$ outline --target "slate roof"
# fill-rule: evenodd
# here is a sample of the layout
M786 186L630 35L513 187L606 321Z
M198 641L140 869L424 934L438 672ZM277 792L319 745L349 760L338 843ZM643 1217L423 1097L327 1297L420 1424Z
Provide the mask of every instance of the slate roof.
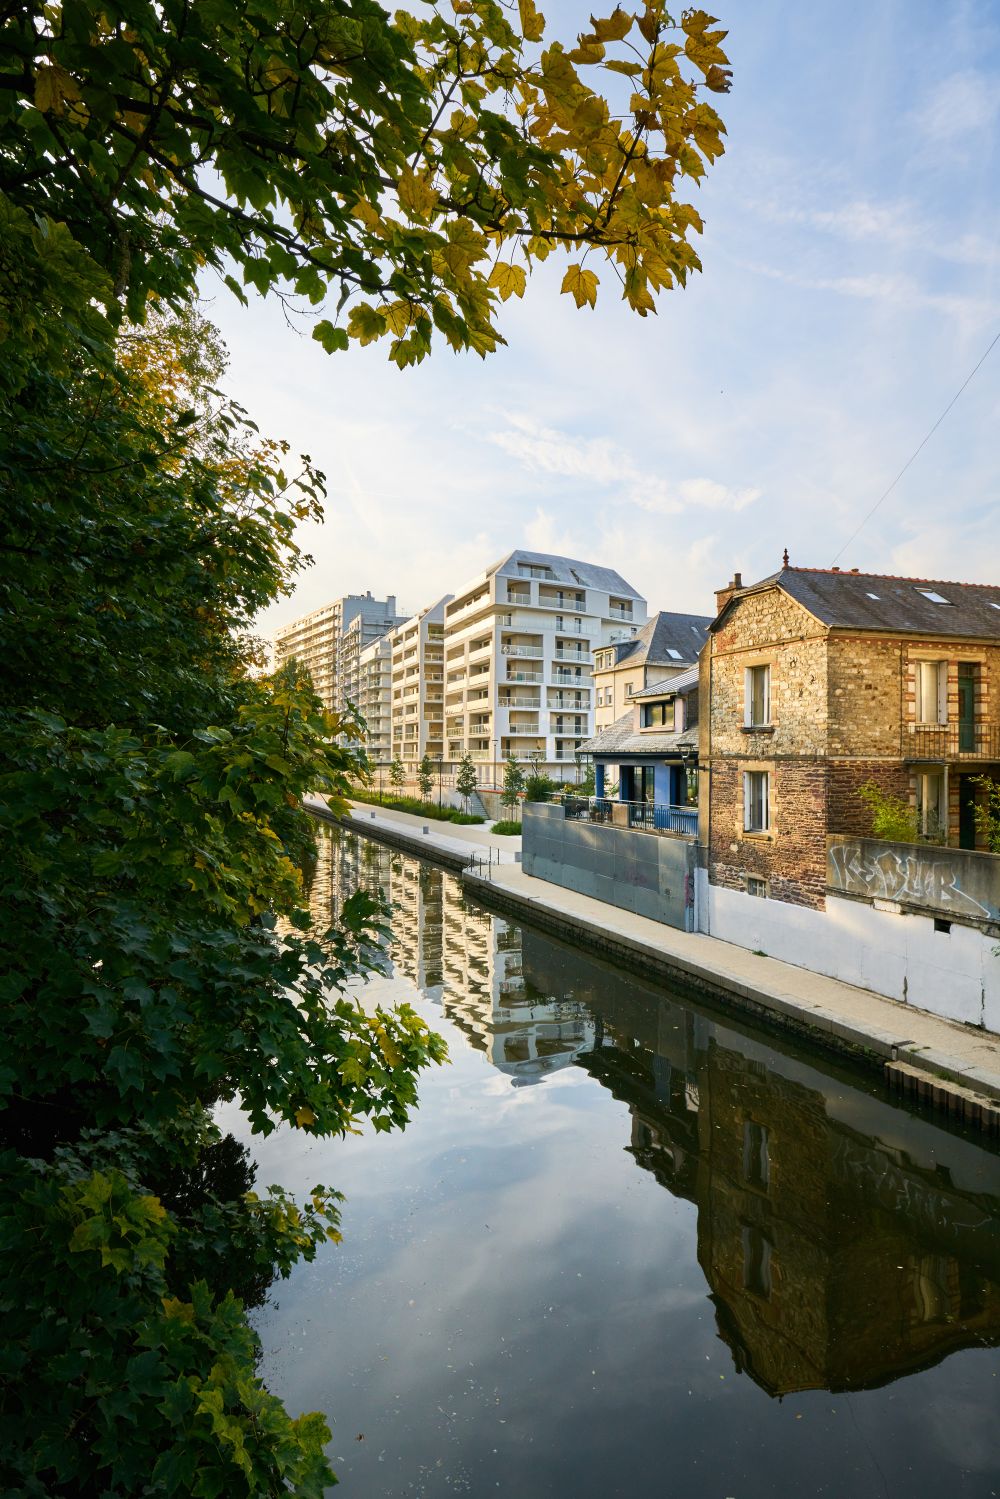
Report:
M627 660L634 665L669 665L674 661L686 664L696 660L705 642L712 621L711 617L659 611L637 633L633 639L617 645L616 666ZM672 649L679 654L673 657L669 654Z
M683 750L697 750L699 739L697 725L678 732L635 732L633 728L633 713L629 711L618 719L609 727L581 745L580 752L599 756L612 755L659 755L678 754Z
M633 699L658 698L672 694L677 695L684 695L697 688L699 680L699 667L695 665L669 678L662 679L633 694Z
M613 569L557 555L516 550L507 554L498 562L487 569L485 577L499 572L507 576L516 576L517 563L549 568L553 574L552 582L606 591L617 596L641 600L642 596Z
M777 585L828 627L966 638L1000 638L1000 585L987 585L819 569L785 567L762 581L736 591L711 627L717 629L733 603L746 596ZM948 602L941 603L927 597L932 592Z

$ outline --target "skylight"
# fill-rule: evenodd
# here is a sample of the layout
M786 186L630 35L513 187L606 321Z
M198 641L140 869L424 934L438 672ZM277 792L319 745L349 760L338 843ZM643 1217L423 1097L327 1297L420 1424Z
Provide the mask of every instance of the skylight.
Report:
M874 600L879 600L880 596L872 592L868 592L867 597Z
M942 596L934 590L918 588L916 591L930 601L937 604L950 604L950 601Z
M1000 603L992 601L987 601L989 602L989 606L995 609L1000 610Z
M671 659L678 660L682 659L681 653L677 650L672 648L667 648L666 653Z

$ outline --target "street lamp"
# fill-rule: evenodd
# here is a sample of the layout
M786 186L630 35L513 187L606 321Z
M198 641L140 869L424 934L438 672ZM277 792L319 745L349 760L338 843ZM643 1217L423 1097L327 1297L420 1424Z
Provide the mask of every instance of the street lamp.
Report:
M491 741L493 752L493 759L492 763L493 773L492 783L494 789L496 789L498 776L498 765L497 752L499 739L494 737Z
M443 754L437 755L438 763L438 807L440 812L442 805L442 786L443 764Z

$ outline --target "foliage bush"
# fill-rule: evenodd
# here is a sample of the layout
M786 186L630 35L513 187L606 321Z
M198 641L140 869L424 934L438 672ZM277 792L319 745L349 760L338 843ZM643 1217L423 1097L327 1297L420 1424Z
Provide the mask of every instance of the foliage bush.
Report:
M439 807L437 803L410 797L384 796L379 801L372 797L370 789L361 791L351 790L352 799L370 805L375 805L432 819L463 825L476 825L484 823L485 819L479 815L466 813L445 805Z
M520 820L508 819L501 819L492 824L490 831L499 835L521 836L522 832L522 824Z
M872 781L867 781L858 790L858 795L871 814L871 828L872 836L890 841L905 842L917 842L919 836L916 810L906 801L887 792Z

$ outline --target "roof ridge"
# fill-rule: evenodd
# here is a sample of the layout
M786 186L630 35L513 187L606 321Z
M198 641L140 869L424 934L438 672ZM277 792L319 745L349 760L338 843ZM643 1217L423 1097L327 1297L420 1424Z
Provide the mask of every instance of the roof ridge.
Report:
M911 575L895 575L840 568L827 568L794 566L790 565L780 571L807 573L817 573L844 577L879 578L891 581L901 581L915 583L939 583L949 587L978 588L1000 590L1000 584L990 584L938 578L924 578ZM781 576L780 572L771 578Z

